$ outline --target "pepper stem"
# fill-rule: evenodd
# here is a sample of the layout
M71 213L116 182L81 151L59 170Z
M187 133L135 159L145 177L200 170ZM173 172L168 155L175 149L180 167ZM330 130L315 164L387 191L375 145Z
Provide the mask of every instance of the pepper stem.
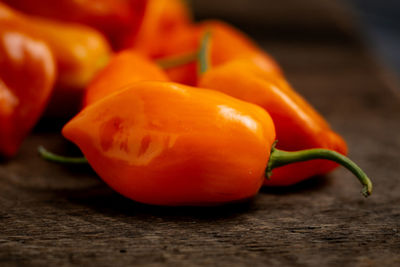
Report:
M196 61L197 65L198 73L202 74L208 70L210 65L210 60L209 56L211 31L206 31L201 39L199 48L195 51L180 55L176 55L159 59L155 61L161 68L166 69L177 67L191 63Z
M156 60L156 62L161 68L166 69L177 67L196 61L198 57L198 51L194 51L196 52L192 52L181 55L167 57Z
M297 162L301 162L316 159L324 159L333 161L340 164L352 172L358 179L363 186L362 193L367 198L372 192L372 183L364 171L351 160L347 157L337 152L331 150L323 149L313 149L298 151L291 152L287 151L279 150L273 147L271 153L266 172L267 177L270 177L274 168L280 167L289 164Z
M200 75L204 73L209 69L211 65L210 62L211 62L210 55L210 51L211 31L209 30L204 33L204 34L201 40L197 59L197 66L198 74Z
M68 157L57 155L49 151L42 146L38 146L38 151L41 157L49 161L65 164L87 164L88 162L86 158L84 157Z

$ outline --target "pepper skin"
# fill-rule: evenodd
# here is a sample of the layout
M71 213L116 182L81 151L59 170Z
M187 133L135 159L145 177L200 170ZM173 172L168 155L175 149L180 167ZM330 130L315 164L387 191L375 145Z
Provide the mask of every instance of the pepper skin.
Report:
M263 51L248 37L243 33L231 26L223 22L212 20L184 27L168 38L168 42L162 41L155 42L160 46L158 55L149 55L155 58L165 57L174 55L177 56L187 54L198 50L200 45L201 39L208 30L212 36L210 46L210 59L212 66L218 66L228 61L240 58L247 58L252 60L262 68L269 72L278 74L282 73L277 63L267 54ZM167 73L172 81L190 85L195 85L197 81L198 76L196 63L191 63L180 67L168 69Z
M136 35L142 20L148 0L81 0L77 1L69 0L55 0L1 0L9 5L27 14L35 15L62 21L78 23L90 26L104 34L111 43L114 49L119 50L125 46L129 39Z
M251 198L256 194L263 183L264 177L269 177L273 169L297 162L319 159L328 159L341 164L350 170L361 182L364 196L369 196L372 191L372 183L364 172L352 161L339 153L324 149L314 149L292 152L279 150L274 147L275 133L274 125L271 118L265 110L256 105L236 99L216 91L195 88L169 82L138 82L85 108L64 127L62 132L65 137L79 146L86 158L71 158L54 155L40 146L39 151L44 158L57 162L79 164L88 162L105 182L122 195L142 203L173 206L214 205Z
M126 47L132 48L152 58L170 56L166 54L164 52L163 46L170 41L171 37L178 35L192 23L192 16L184 0L148 0L143 20L138 32L136 36L133 36L131 42L126 44Z
M128 89L112 95L85 108L64 127L62 132L65 137L79 146L91 165L101 178L115 190L125 196L142 203L173 206L182 205L210 205L246 199L254 196L262 185L271 147L275 139L274 125L267 112L255 105L238 100L215 91L201 90L173 83L159 82L141 82L134 84Z
M0 3L0 23L3 24L15 25L12 27L18 27L20 31L43 41L49 46L56 60L58 73L56 85L51 105L54 113L66 113L71 112L78 107L81 101L83 90L98 71L106 65L110 56L110 49L107 42L100 33L91 28L79 25L67 24L49 20L33 17L29 17L15 11ZM76 106L76 108L71 107Z
M32 37L20 32L19 29L3 23L0 32L0 156L10 157L15 155L21 143L39 118L46 105L52 91L56 71L54 59L50 50L45 43Z
M204 88L216 90L245 101L258 105L268 111L274 121L278 143L277 148L289 151L294 151L313 148L323 148L333 150L345 155L347 152L347 147L345 142L339 135L335 133L317 111L292 89L282 76L278 75L272 75L261 68L249 60L242 59L229 62L220 66L212 68L204 73L199 81L198 86ZM269 180L265 180L265 185L272 186L285 186L297 183L312 176L324 174L334 169L338 165L332 162L321 160L315 160L311 161L295 163L287 166L276 168Z
M124 50L114 56L106 67L98 73L86 89L85 92L83 106L86 106L95 102L107 96L108 95L124 89L128 86L136 82L149 80L156 81L168 81L169 79L162 69L156 64L137 52L130 50Z

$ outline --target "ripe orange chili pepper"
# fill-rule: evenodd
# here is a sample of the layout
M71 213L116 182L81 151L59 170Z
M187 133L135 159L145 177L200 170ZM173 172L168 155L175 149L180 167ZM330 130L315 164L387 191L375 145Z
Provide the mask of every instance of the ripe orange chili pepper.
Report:
M62 132L65 137L78 145L90 164L103 180L118 192L127 197L140 202L159 205L211 205L246 199L255 196L262 184L265 176L275 167L290 163L319 157L335 160L347 166L360 180L364 186L363 193L369 195L372 189L371 183L366 175L352 162L338 153L325 150L311 150L299 152L284 152L273 148L275 137L274 125L268 113L258 106L233 98L215 91L193 88L173 83L163 82L141 82L133 84L130 88L111 95L85 108L63 128Z
M20 31L39 39L43 40L50 48L56 60L58 73L57 80L57 87L52 98L53 112L70 112L73 106L79 106L83 90L97 72L107 64L110 53L110 49L107 42L100 33L88 27L77 25L67 24L44 19L26 16L13 10L0 2L0 24L6 23L18 27Z
M193 54L188 57L173 57L160 59L154 62L143 55L133 50L123 50L115 55L110 61L108 65L95 76L85 91L83 103L84 107L97 101L113 93L126 89L126 87L140 81L169 81L169 77L165 74L165 70L174 67L186 64L196 59L196 54Z
M170 56L175 55L180 56L191 53L198 50L202 38L207 31L212 32L213 39L210 42L210 60L213 66L217 66L231 60L239 58L248 58L254 61L258 65L267 71L274 73L280 74L281 71L277 63L267 54L263 51L243 33L231 26L221 21L207 21L197 24L184 27L168 38L168 42L161 40L155 39L154 43L159 45L159 50L158 55L149 55L155 58ZM167 73L172 81L190 85L195 85L197 81L197 72L196 63L191 63L184 66L168 69Z
M131 42L125 45L139 51L152 58L171 56L166 54L163 48L164 44L168 42L172 36L180 35L192 21L192 16L184 0L148 0L148 1L142 23L137 34L132 36Z
M282 75L275 75L263 69L252 61L247 59L237 59L208 70L208 67L203 67L203 73L198 83L199 87L216 90L245 101L256 104L268 111L275 124L278 143L276 148L292 151L314 148L323 148L333 150L343 154L347 154L347 147L345 141L336 133L330 127L317 111L289 86ZM337 167L335 163L323 160L296 163L276 169L270 179L265 181L265 185L278 186L292 185L309 177L326 173ZM207 66L206 51L202 51L202 60Z
M0 26L0 155L8 157L15 155L21 143L39 118L46 105L52 91L56 71L55 64L51 51L45 43L32 37L20 32L19 29L5 23Z
M33 15L45 17L53 19L84 24L92 27L103 33L108 39L116 50L121 49L129 39L136 35L138 29L142 21L147 2L147 0L81 0L77 1L67 0L36 0L2 0L7 4L25 13Z
M105 68L98 73L86 89L85 92L83 105L86 106L91 104L117 91L125 89L128 86L136 82L149 80L156 81L168 81L169 79L162 69L156 64L137 52L130 50L124 50L113 57Z

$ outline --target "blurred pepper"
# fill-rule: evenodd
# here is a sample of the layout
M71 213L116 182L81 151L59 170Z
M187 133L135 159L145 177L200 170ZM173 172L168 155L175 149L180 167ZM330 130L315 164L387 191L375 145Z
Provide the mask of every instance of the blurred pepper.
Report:
M170 41L171 37L181 34L192 22L192 17L189 9L186 4L186 1L182 0L148 0L148 1L142 23L136 36L133 34L131 41L125 45L139 51L152 58L171 56L165 53L163 46Z
M143 18L144 13L148 0L81 0L77 1L69 0L1 0L4 2L17 9L29 14L36 15L59 20L84 24L92 27L103 33L110 41L114 49L119 50L125 45L129 38L136 35Z
M110 49L107 42L100 33L88 27L74 24L67 24L39 18L35 17L29 17L15 11L0 2L0 24L8 23L14 25L20 31L42 40L49 46L57 62L57 66L58 72L56 89L53 96L51 106L51 113L62 114L66 114L71 113L76 110L80 103L83 90L98 71L106 65L110 56Z
M269 112L274 122L278 141L277 148L292 151L314 148L323 148L336 151L342 154L347 154L347 147L345 141L331 129L329 125L313 107L291 88L282 75L276 75L267 71L249 59L236 59L216 67L208 69L209 65L207 58L206 44L205 43L201 53L200 63L207 65L201 68L203 72L197 86L219 91L242 100L258 105ZM339 165L322 159L314 161L297 163L276 169L270 179L265 181L266 185L284 186L294 184L309 177L327 173Z
M86 89L85 92L83 105L86 106L95 102L104 97L117 91L122 90L133 83L140 81L152 80L153 81L168 81L168 77L158 65L137 52L130 50L125 50L115 55L106 67L98 73Z
M140 81L169 81L168 77L164 71L170 68L188 64L188 62L196 62L198 54L196 52L182 57L169 57L160 59L156 61L152 61L140 53L133 50L123 50L115 55L107 66L96 75L85 91L83 105L84 107L97 101L115 92L123 90L128 86Z
M291 152L279 151L273 147L275 136L274 125L268 113L258 106L233 98L215 91L193 88L177 84L164 82L140 82L91 105L83 110L64 127L62 132L65 137L78 145L90 164L103 180L118 192L127 197L140 202L159 205L211 205L246 199L254 196L262 185L265 175L278 166L319 157L335 160L345 165L356 175L364 186L363 192L367 197L371 192L372 186L367 176L350 160L335 152L324 150L311 150L299 152Z
M55 64L51 51L45 43L32 37L20 32L18 27L5 23L1 23L0 32L0 155L8 157L15 155L21 143L39 118L46 105L52 91L56 71Z
M231 60L239 58L247 58L252 60L263 69L270 72L280 74L281 71L277 63L267 54L263 51L244 34L233 27L221 21L206 21L194 25L190 25L185 27L181 27L179 31L176 31L167 38L161 39L153 38L153 45L158 45L158 54L148 54L155 59L172 55L181 56L198 50L202 37L207 31L211 32L213 37L210 44L210 58L213 66L217 66ZM195 85L197 81L197 74L196 63L192 63L187 65L175 68L168 69L167 73L172 81L190 85Z

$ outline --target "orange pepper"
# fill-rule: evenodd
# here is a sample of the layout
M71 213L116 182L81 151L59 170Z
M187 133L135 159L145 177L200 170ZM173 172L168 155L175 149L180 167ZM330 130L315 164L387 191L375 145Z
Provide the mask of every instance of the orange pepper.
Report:
M112 58L107 66L96 75L85 91L83 106L89 105L117 91L125 89L128 86L136 82L148 80L159 81L168 81L168 77L160 67L142 55L132 50L126 50L117 54Z
M90 164L103 180L115 190L128 198L148 204L165 205L211 205L246 199L255 196L263 183L265 175L270 173L273 168L294 162L320 157L338 161L354 172L364 186L363 192L366 196L371 193L372 185L367 176L350 160L335 152L323 150L312 150L296 152L287 152L274 149L275 132L272 120L266 111L256 105L239 100L215 91L193 88L174 83L162 82L140 82L132 85L127 89L111 95L85 108L64 127L62 132L65 137L79 146Z
M179 34L190 25L192 18L191 14L184 0L148 0L144 15L143 20L137 34L133 36L132 40L126 46L142 52L146 55L153 58L170 56L164 53L163 45L169 42L171 37Z
M169 57L153 61L134 50L123 50L115 55L110 61L108 65L95 76L85 91L83 103L84 107L93 103L115 92L123 90L134 83L141 81L169 81L169 79L165 72L167 69L178 66L184 65L197 59L196 53L181 57Z
M210 45L210 58L212 66L217 66L231 60L239 58L248 58L252 60L261 67L267 71L274 73L280 74L281 71L278 65L269 55L264 52L243 33L231 26L221 21L207 21L200 23L180 28L175 34L171 34L166 40L153 38L153 43L159 46L158 54L147 54L155 59L174 55L181 56L198 50L202 36L208 31L213 35ZM190 85L195 85L198 77L196 63L194 62L184 66L168 69L167 73L172 81Z
M50 50L46 44L39 40L20 32L18 28L3 22L0 29L0 155L10 157L16 154L19 147L23 140L37 121L45 107L52 91L56 70L54 58Z
M249 198L256 194L263 181L263 174L269 155L269 149L274 141L273 124L267 113L258 107L223 95L217 92L197 90L177 84L162 82L144 82L134 84L128 89L106 98L87 107L64 127L62 132L65 137L79 146L94 169L107 184L126 197L145 203L163 205L198 205L213 204Z
M77 1L67 0L36 0L2 0L7 4L28 14L40 16L63 21L81 23L92 27L100 31L106 36L116 50L121 49L129 39L136 35L143 18L144 13L148 0L81 0Z
M261 68L249 60L243 59L238 59L208 70L203 74L198 83L199 87L216 90L245 101L256 104L268 111L272 118L275 124L278 143L276 148L292 151L314 148L323 148L333 150L343 154L347 154L347 147L345 142L338 134L333 131L328 124L315 109L298 94L294 91L281 75L274 75ZM314 161L297 163L279 168L275 170L270 180L265 180L265 185L284 186L294 184L309 177L327 173L339 165L328 161L320 160Z
M16 27L18 27L20 31L42 40L47 44L52 51L57 63L58 74L57 79L57 87L53 96L51 106L53 107L52 111L56 113L70 113L79 106L83 90L97 72L106 65L110 56L110 49L107 42L100 33L88 27L84 26L69 24L33 17L29 17L15 11L0 3L0 23L12 24Z

